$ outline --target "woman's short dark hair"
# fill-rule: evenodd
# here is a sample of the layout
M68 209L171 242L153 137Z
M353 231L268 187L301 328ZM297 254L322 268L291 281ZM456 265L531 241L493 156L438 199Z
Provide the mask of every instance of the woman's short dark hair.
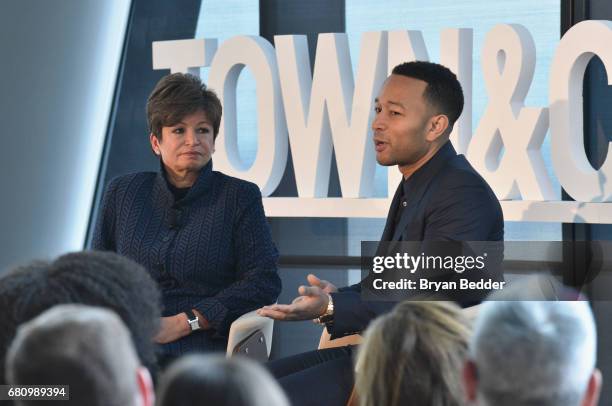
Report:
M459 117L463 109L464 103L464 98L461 85L455 74L446 67L442 65L435 63L423 61L414 61L400 64L393 68L392 74L405 76L424 81L428 84L423 95L427 103L435 109L438 114L443 114L447 116L449 121L449 127L450 129Z
M0 278L0 308L4 314L0 318L0 363L4 366L5 352L15 335L19 325L34 318L46 310L58 304L77 303L107 308L117 313L130 331L141 362L154 372L156 368L155 345L152 340L159 327L160 309L160 294L154 281L143 267L131 260L111 252L83 251L64 255L51 262L37 261L14 270Z
M157 84L148 99L146 108L149 131L159 139L161 139L161 131L163 126L173 126L180 122L184 117L199 111L203 111L213 126L213 135L215 139L219 131L222 113L221 103L215 92L207 87L197 76L181 73L175 73L163 77Z
M159 406L186 406L198 404L233 406L289 406L288 399L278 384L264 368L252 361L243 357L237 357L229 359L222 355L198 354L182 357L168 368L161 378L158 390L157 401Z

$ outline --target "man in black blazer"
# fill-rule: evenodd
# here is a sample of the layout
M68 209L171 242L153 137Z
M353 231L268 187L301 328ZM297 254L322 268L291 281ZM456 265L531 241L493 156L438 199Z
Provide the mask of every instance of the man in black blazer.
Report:
M439 64L424 62L410 62L396 66L385 82L375 102L376 115L372 124L377 162L387 166L397 165L403 177L392 201L381 241L422 241L423 246L432 241L503 241L503 215L498 201L487 183L472 167L463 155L457 155L448 137L463 108L463 95L460 83L452 72ZM300 286L299 295L291 304L267 306L259 310L259 314L279 320L301 320L318 319L325 324L332 339L363 331L372 319L393 307L391 302L362 301L360 284L338 289L330 283L309 274L308 281L311 286ZM351 348L345 348L317 351L271 362L270 367L288 393L294 405L319 404L345 404L353 384L352 377ZM311 396L313 385L321 390L324 386L325 399Z

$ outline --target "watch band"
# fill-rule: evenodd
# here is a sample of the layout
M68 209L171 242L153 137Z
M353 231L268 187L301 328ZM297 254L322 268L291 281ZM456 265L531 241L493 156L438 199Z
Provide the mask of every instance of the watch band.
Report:
M315 320L320 324L329 324L333 323L334 315L334 307L333 300L330 294L327 294L328 300L328 304L325 312L316 319Z
M201 329L200 325L199 324L199 319L191 309L190 309L183 312L187 315L188 321L189 326L192 331L195 331Z

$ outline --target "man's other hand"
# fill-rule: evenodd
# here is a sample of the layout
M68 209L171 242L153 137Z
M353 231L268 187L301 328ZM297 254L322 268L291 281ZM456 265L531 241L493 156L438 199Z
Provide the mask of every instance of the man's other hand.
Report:
M326 312L329 300L328 291L333 292L337 290L334 285L326 281L322 281L313 275L308 275L308 281L313 286L300 286L298 290L299 296L293 300L291 304L284 305L280 304L271 305L260 308L257 312L259 315L278 320L298 321L315 319Z

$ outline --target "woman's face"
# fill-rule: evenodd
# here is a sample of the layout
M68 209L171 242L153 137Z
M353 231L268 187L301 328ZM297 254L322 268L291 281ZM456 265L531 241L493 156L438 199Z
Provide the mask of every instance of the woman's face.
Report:
M190 174L196 173L210 161L214 148L213 126L204 111L198 111L184 117L180 122L173 126L162 127L161 138L159 139L151 133L150 140L153 151L161 158L166 170L171 172L171 174L180 177L184 177Z

